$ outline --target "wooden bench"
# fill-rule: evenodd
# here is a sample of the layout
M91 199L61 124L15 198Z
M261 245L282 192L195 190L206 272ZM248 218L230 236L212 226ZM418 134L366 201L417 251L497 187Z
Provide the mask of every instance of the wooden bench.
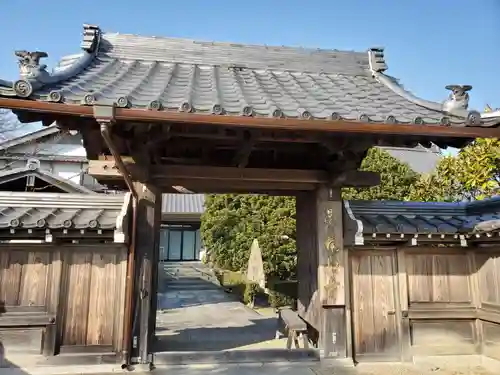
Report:
M276 332L276 339L280 339L282 328L285 335L288 337L287 342L287 349L291 349L292 345L292 339L294 342L295 348L299 348L298 338L301 337L303 341L304 348L308 350L309 346L307 331L307 324L300 317L297 312L289 308L286 308L278 310L278 326Z

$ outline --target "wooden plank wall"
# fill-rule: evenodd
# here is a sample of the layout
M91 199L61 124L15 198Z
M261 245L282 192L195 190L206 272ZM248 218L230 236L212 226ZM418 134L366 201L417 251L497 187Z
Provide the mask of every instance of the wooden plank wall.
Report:
M464 249L436 248L420 249L400 251L400 257L404 259L404 271L407 276L407 289L409 313L409 326L410 350L412 355L450 355L473 354L477 352L478 340L476 333L476 303L477 289L475 281L476 275L473 264L474 256L473 252Z
M500 360L500 251L495 249L434 247L430 248L367 249L350 251L351 279L352 284L353 338L354 356L357 361L370 360L411 360L414 356L457 355L482 354Z
M398 325L396 311L395 289L396 285L394 258L394 251L363 251L351 256L352 288L352 295L353 344L356 361L399 360L401 352L399 345L398 332Z
M482 352L487 356L500 360L500 251L483 251L475 253L475 266L478 271L479 307L479 316L480 320L478 326L479 335L482 341Z
M4 347L6 354L13 353L40 354L42 339L46 331L50 330L49 301L49 290L51 282L51 253L45 249L30 251L26 249L10 250L0 249L0 341Z
M120 352L122 348L123 315L127 254L127 249L122 245L108 244L86 245L58 245L18 244L14 245L2 244L0 248L0 339L8 353L18 352L51 355L60 352Z

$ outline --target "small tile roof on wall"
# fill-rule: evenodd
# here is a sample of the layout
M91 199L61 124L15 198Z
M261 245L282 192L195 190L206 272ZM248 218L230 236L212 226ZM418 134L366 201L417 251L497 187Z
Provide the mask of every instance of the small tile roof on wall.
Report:
M123 242L125 237L127 216L130 194L115 194L111 195L99 194L86 195L86 194L2 192L0 190L0 235L3 229L18 231L33 230L46 230L56 232L78 232L82 230L96 234L103 231L114 231L115 242Z
M203 194L163 194L162 201L162 214L197 214L201 215L204 211L205 195Z
M365 122L436 124L444 125L495 126L500 123L500 118L484 117L477 111L467 111L469 86L450 85L447 89L454 91L447 102L437 103L418 98L403 88L394 77L384 74L387 69L383 48L372 48L365 52L248 45L110 33L103 33L98 26L84 25L83 53L62 58L59 67L51 74L39 62L47 54L38 52L17 51L21 66L21 79L15 82L0 80L0 96L27 98L78 105L92 105L96 103L116 103L117 107L203 113L207 114L298 118L332 120L342 119Z
M484 201L453 203L416 202L382 201L344 201L346 211L344 217L346 230L356 244L364 244L368 242L407 241L409 237L417 238L421 241L431 241L439 239L480 241L492 239L492 232L498 229L496 225L500 219L500 198L495 198Z

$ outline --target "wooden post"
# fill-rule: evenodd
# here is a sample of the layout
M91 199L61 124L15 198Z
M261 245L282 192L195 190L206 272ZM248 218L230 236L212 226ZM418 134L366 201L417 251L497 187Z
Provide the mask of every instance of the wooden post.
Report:
M159 235L161 214L161 195L155 188L136 182L135 187L138 194L137 219L136 256L136 298L135 302L137 305L136 312L137 316L133 318L134 323L133 344L138 344L133 346L137 348L136 354L140 362L144 364L151 362L151 345L154 339L156 302L156 286L157 280Z
M297 195L297 218L298 276L299 280L298 303L299 314L316 330L318 335L317 340L318 345L323 351L324 357L345 357L347 353L346 312L346 294L345 273L346 259L343 243L343 206L340 193L340 188L330 188L325 185L312 192L303 192Z
M345 306L345 292L344 273L343 254L344 256L343 243L342 204L340 188L330 188L322 187L316 191L316 200L318 208L317 217L318 253L318 286L320 295L320 299L323 306Z

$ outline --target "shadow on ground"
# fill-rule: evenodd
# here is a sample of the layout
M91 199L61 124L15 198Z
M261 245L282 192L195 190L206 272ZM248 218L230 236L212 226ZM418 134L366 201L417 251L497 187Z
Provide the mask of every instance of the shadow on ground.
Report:
M208 327L186 328L173 331L166 328L157 328L156 342L154 346L155 350L160 351L215 351L228 350L272 340L275 338L276 322L276 318L263 318L265 319L250 320L248 325L239 325L231 327Z
M276 316L263 316L246 306L221 287L215 278L211 278L208 270L200 270L200 265L190 263L160 264L158 292L158 307L156 323L156 336L155 351L213 351L228 350L274 339L277 322Z

